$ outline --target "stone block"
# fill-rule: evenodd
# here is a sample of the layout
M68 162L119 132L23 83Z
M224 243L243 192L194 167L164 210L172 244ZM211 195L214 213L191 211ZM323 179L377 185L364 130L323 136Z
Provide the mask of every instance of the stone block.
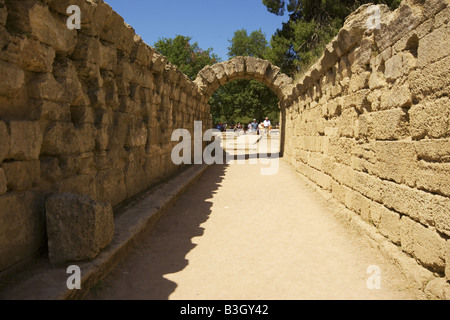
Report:
M389 59L385 62L385 76L387 80L393 82L403 76L408 75L411 70L416 67L416 58L409 52L402 52L396 55L395 55Z
M368 84L370 89L372 90L379 89L385 87L387 87L387 82L385 77L383 73L376 71L375 71L371 73Z
M384 206L376 203L372 203L371 210L371 215L379 217L378 229L382 235L386 237L395 244L398 245L400 244L401 225L400 220L400 215L397 213L388 209Z
M71 5L75 5L79 6L82 13L81 18L82 29L84 29L84 25L90 23L92 19L93 13L97 5L98 1L74 0L46 0L46 2L50 8L52 10L62 15L67 16L72 15L69 13L67 13L67 8Z
M96 185L97 197L99 201L103 201L110 202L113 206L119 204L127 198L127 191L125 183L124 171L123 168L117 168L113 167L98 172L95 181ZM146 175L147 177L150 175Z
M423 160L429 162L438 162L436 163L450 162L450 139L441 139L437 140L433 139L428 139L426 140L422 140L414 142L415 149L419 160Z
M63 174L61 169L59 165L59 159L55 157L41 157L40 159L41 179L52 182L56 182L62 179L63 178Z
M370 113L368 116L369 126L370 127L371 137L377 140L399 140L409 136L409 124L407 114L404 109L392 109L390 110L382 111Z
M440 12L435 16L434 23L434 29L437 29L441 27L442 25L447 24L449 23L450 17L450 6L448 6L448 7Z
M423 225L434 226L441 232L450 235L450 222L448 217L448 213L450 209L450 200L442 196L430 194L430 193L412 188L392 182L384 181L382 189L382 202L385 206L409 217L423 224Z
M0 170L0 195L2 195L6 193L7 191L7 182L5 174L3 169L1 167Z
M68 29L66 23L66 19L63 19L56 15L51 13L47 6L37 3L29 10L29 19L32 31L32 35L36 37L40 41L52 47L58 53L67 54L73 51L76 43L77 31Z
M351 80L350 78L349 86L348 88L349 92L355 92L363 89L368 88L368 84L371 73L369 72L360 72L352 75Z
M379 107L380 110L385 110L389 109L407 107L411 105L412 101L412 96L411 91L407 85L403 85L399 86L395 86L388 90L382 91L380 99L381 103Z
M445 248L445 254L446 266L445 270L446 280L449 281L450 281L450 241L448 240L447 240Z
M447 8L450 7L448 0L426 0L424 4L424 15L427 17L432 17L434 16L442 10L447 7Z
M428 65L421 69L415 70L411 72L408 78L408 82L410 86L412 94L414 99L423 100L429 96L433 97L448 96L450 93L450 77L447 76L450 72L450 55L434 63Z
M0 96L9 97L14 97L21 89L24 85L25 79L25 74L23 70L16 65L0 60L0 74L2 75L0 78Z
M56 102L45 100L30 100L30 118L34 120L40 120L52 122L71 122L71 111L69 103Z
M414 29L423 22L424 19L422 9L418 6L413 5L407 2L402 2L399 8L393 12L387 12L381 15L381 29L374 29L375 41L378 47L382 51L396 43L400 39L406 35L410 30Z
M433 210L434 220L436 228L438 231L447 236L450 236L450 214L449 216L450 208L450 199L447 197L442 197L437 195L433 197L435 201L430 204L429 210Z
M98 63L100 67L101 68L107 70L114 70L117 63L117 51L113 46L109 45L103 45L101 44L99 48L99 59Z
M51 124L45 132L42 147L42 152L47 155L53 155L57 156L61 155L78 154L95 151L95 133L93 125L87 124L77 128L71 123L56 122Z
M38 159L40 154L43 137L40 125L38 122L26 121L11 121L9 125L11 134L10 137L10 149L8 158L16 160L31 160Z
M34 72L47 73L52 71L52 68L55 57L55 50L51 47L47 45L43 44L36 40L25 38L23 45L22 53L21 64L26 71Z
M445 270L445 249L446 241L437 232L418 223L406 217L402 217L401 222L402 225L401 230L401 248L407 253L412 255L424 266L434 271L443 273Z
M0 196L0 235L0 270L4 270L19 262L32 258L38 255L45 246L45 219L43 197L37 193L31 192L25 192L21 193L10 193Z
M62 264L66 262L73 261L92 260L111 242L114 234L114 219L111 205L107 203L97 202L85 195L67 194L58 194L48 198L45 205L47 226L49 258L52 264Z
M244 75L245 71L245 58L243 57L236 57L231 60L223 64L225 72L227 76L230 81L234 80Z
M5 0L1 0L0 3L0 24L1 26L5 26L7 21L7 15L8 15L6 6L5 5Z
M95 181L95 174L81 174L77 175L73 175L63 180L59 180L56 184L56 188L59 193L70 193L87 195L94 199L98 199L96 197L97 193Z
M438 29L426 35L426 36L419 40L418 55L418 67L426 66L443 58L450 55L448 49L450 46L450 25L445 25Z
M49 73L43 74L38 74L34 79L30 81L27 88L30 98L35 99L43 99L58 102L62 102L65 93L64 88L58 81L56 81L53 75Z
M352 153L356 146L356 142L354 139L341 137L342 138L331 137L329 143L328 151L329 149L329 155L334 157L340 162L351 166L351 157Z
M410 128L412 139L422 139L426 137L431 138L446 138L450 136L450 100L447 96L439 99L430 101L422 102L412 107L409 112L410 118Z
M10 134L9 134L7 125L2 121L0 119L0 163L2 162L9 153L10 145Z
M38 183L40 179L40 164L39 160L34 160L30 161L19 161L5 162L1 165L4 171L6 177L8 189L15 191L25 191L30 189Z
M392 180L398 183L406 184L411 186L415 185L417 165L417 155L412 142L394 141L377 141L372 148L376 155L377 163L373 168L373 173L383 179Z
M450 163L428 163L424 161L420 161L416 173L416 184L417 188L445 196L450 197L450 185L449 181L450 173Z
M355 137L357 126L358 113L354 107L353 107L343 110L341 115L338 119L338 131L340 136L343 137L350 138Z
M382 180L367 173L356 171L354 171L353 178L354 176L353 183L353 189L358 190L361 194L370 199L377 202L381 203L383 198L383 182Z

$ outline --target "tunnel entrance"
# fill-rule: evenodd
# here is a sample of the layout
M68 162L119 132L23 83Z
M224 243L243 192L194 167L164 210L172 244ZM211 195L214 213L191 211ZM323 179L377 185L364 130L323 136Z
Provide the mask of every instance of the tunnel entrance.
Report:
M280 115L278 120L272 119L272 121L278 124L280 139L280 156L282 156L284 151L285 132L284 127L286 114L284 110L287 100L292 91L292 86L293 80L289 77L281 72L279 68L273 65L268 61L252 57L236 57L231 60L206 67L199 72L195 82L202 96L202 103L209 104L212 96L219 88L227 85L236 80L255 80L265 85L278 97L279 101L278 106L280 110ZM257 121L262 121L265 119L257 119Z

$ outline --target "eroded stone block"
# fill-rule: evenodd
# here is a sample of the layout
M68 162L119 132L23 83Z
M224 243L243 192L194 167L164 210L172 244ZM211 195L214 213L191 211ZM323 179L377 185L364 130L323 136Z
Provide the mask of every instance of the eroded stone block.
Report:
M51 197L46 201L46 212L49 254L50 262L54 264L59 264L71 261L77 261L94 259L112 240L114 233L114 224L113 213L111 205L107 203L96 202L86 195L67 194L58 194Z

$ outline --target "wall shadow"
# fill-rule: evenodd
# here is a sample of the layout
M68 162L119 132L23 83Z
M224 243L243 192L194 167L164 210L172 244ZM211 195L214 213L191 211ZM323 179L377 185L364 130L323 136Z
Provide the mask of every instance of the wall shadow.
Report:
M192 239L203 235L204 229L201 225L208 220L211 213L212 202L207 200L212 198L219 188L224 177L227 165L210 165L206 171L173 205L164 212L155 227L141 238L142 240L131 249L123 261L118 264L106 278L91 289L84 300L167 300L176 289L177 284L165 278L167 274L176 273L187 267L188 263L186 255L196 247Z

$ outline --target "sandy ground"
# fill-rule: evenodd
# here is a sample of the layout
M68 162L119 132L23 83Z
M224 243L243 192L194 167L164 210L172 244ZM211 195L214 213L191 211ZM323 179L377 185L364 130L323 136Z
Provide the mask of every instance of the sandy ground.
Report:
M421 299L422 297L393 265L354 232L337 220L325 200L311 190L296 173L293 168L281 159L270 159L272 166L278 166L278 172L273 175L261 175L261 168L267 166L260 161L256 164L245 164L212 165L206 172L164 215L156 227L105 280L99 283L86 298L124 300L130 299L177 300L311 300L321 299L346 300L380 300ZM380 269L380 288L376 289L375 272L371 265Z

